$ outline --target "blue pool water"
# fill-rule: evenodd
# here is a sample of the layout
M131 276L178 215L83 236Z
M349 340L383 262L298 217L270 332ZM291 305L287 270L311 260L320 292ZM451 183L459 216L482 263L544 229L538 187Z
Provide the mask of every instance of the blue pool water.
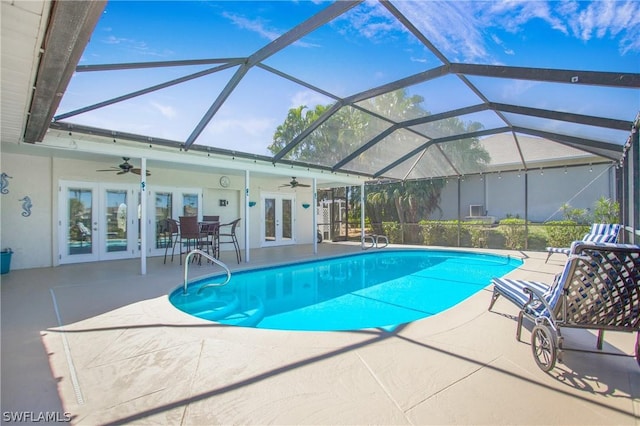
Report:
M320 331L352 330L378 327L388 329L442 312L474 294L488 285L492 277L502 276L521 265L521 260L502 256L452 251L420 250L385 250L301 263L236 272L226 286L201 288L208 284L224 281L225 276L213 276L189 284L187 294L183 294L182 285L169 295L171 303L179 309L194 316L224 324L269 329Z

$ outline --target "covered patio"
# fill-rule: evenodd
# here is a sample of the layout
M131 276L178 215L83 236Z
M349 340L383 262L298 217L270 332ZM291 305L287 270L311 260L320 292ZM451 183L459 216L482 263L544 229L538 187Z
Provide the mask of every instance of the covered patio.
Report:
M400 327L392 333L375 328L350 332L292 332L221 326L186 315L171 306L166 294L181 283L181 271L154 259L147 275L141 277L135 259L15 271L2 279L2 413L68 413L73 424L410 424L454 424L637 425L640 412L640 370L633 356L633 335L609 332L605 349L630 356L616 356L566 352L563 363L547 375L540 371L533 359L529 342L529 323L520 343L515 341L516 311L511 304L500 299L491 313L486 310L491 296L489 287L444 313ZM562 267L563 262L552 260L545 264L543 252L508 252L524 258L524 265L509 276L549 282ZM314 257L310 246L257 249L251 255L256 265ZM596 337L586 330L568 330L564 347L594 349ZM346 243L321 244L320 257L361 251L359 245ZM210 272L212 265L192 266L193 277Z

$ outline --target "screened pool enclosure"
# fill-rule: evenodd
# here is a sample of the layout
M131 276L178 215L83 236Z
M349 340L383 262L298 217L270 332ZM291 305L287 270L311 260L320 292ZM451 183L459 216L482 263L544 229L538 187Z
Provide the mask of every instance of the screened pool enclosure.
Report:
M535 248L528 225L558 220L574 200L588 210L601 196L619 203L618 220L625 225L625 241L638 241L640 192L638 185L638 113L640 109L640 3L633 1L556 2L404 1L232 1L54 2L24 139L28 144L42 142L49 128L81 139L82 135L182 151L202 152L217 158L247 158L261 164L290 165L320 172L364 176L379 199L389 196L375 187L394 182L407 190L417 180L429 188L415 191L415 199L434 198L423 214L396 211L399 225L420 227L420 220L454 219L455 236L444 240L455 245L491 246L490 226L505 218L521 219L525 234L524 243L512 248ZM375 218L375 207L368 216L368 227L383 226L384 217ZM473 231L465 231L465 220L480 219ZM420 232L402 228L400 242Z

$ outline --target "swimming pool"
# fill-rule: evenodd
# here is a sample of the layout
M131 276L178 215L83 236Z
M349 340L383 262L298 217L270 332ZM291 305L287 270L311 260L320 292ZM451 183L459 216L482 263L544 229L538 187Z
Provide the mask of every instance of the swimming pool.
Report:
M320 331L356 330L366 328L383 328L388 329L442 312L474 294L488 285L492 277L502 276L523 264L521 260L505 256L442 250L384 250L280 266L235 272L228 284L222 287L202 287L208 284L224 281L220 274L190 283L186 295L181 286L168 295L171 303L180 310L200 318L230 325L268 329Z

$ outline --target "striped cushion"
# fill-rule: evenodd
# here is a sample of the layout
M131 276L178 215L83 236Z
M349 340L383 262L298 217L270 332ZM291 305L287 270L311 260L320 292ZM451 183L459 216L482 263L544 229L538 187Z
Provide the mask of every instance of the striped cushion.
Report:
M569 277L568 274L574 259L570 257L561 273L556 276L552 285L534 281L519 280L500 278L493 278L494 290L513 302L519 307L522 308L530 298L528 294L523 291L525 287L532 288L542 293L542 297L549 305L553 309L562 295L563 289L565 282ZM549 316L549 313L543 304L538 301L534 301L529 307L531 312L539 316ZM575 247L582 242L577 241L572 243L569 253L575 253Z
M550 289L549 285L541 282L520 280L501 278L495 278L491 281L498 292L521 308L526 304L530 297L524 292L524 288L527 287L532 288L544 294L548 293ZM538 302L532 306L532 309L536 309L540 307L540 303Z
M620 224L592 224L591 228L588 235L593 236L604 235L611 236L615 239L612 241L600 241L603 242L616 242L620 229ZM591 239L587 239L585 235L584 241L592 241Z
M546 251L553 253L560 253L568 255L570 254L570 249L568 248L561 248L551 247L547 247Z
M581 241L586 241L600 243L616 243L620 229L620 224L592 224L590 231L583 237ZM547 247L546 251L550 253L559 253L569 255L573 252L570 248Z

